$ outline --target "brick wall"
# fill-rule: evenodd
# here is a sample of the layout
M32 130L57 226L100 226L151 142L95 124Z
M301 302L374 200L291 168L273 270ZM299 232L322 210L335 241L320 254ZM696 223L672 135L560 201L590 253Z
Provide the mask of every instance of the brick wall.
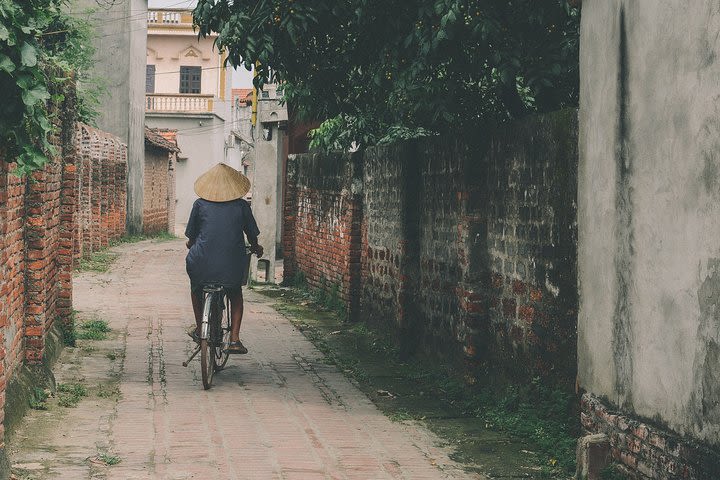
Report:
M127 182L127 147L117 137L84 124L78 123L75 128L73 143L75 150L74 177L76 196L74 201L77 219L75 223L74 250L75 261L105 247L125 234Z
M170 228L169 219L171 209L169 203L172 160L166 150L150 147L146 145L145 160L144 198L143 215L143 231L147 234L154 234L160 232L168 232Z
M9 173L13 170L13 164L0 161L0 325L0 338L2 342L0 346L0 407L5 405L5 391L9 377L23 359L22 343L25 308L25 247L23 226L25 181Z
M413 351L419 347L473 370L502 367L521 376L556 374L566 380L574 379L576 302L575 278L577 135L576 111L566 111L517 122L490 136L485 146L472 148L454 139L433 139L372 148L361 155L362 177L358 175L359 168L347 170L348 161L339 156L299 155L289 163L285 232L286 272L303 271L313 288L329 288L320 279L340 279L337 273L346 271L349 255L343 252L360 250L361 276L352 284L343 282L344 301L360 291L360 302L349 306L350 312L395 333L402 346ZM349 217L347 193L354 182L357 194L353 211L362 214ZM359 235L344 237L336 233L347 228L361 216Z
M356 311L359 303L360 255L360 230L362 214L362 203L360 197L362 166L358 155L344 155L328 156L310 154L299 156L290 156L288 163L288 189L286 193L285 214L287 225L284 231L283 246L286 253L284 275L290 279L298 272L303 272L310 287L336 292L346 306L349 315Z
M36 364L45 360L47 339L51 329L61 323L70 324L72 311L72 271L76 256L89 253L123 234L125 210L125 147L116 138L85 125L75 125L73 117L59 112L74 112L74 92L70 88L64 95L63 105L50 106L57 113L55 123L57 133L50 139L55 148L55 154L44 168L36 172L29 178L20 178L12 174L14 166L7 158L0 158L0 444L4 434L3 425L6 387L21 363Z
M413 296L418 273L418 248L416 224L413 220L418 211L417 176L413 145L405 143L380 147L367 151L364 158L363 207L365 214L363 218L361 244L362 249L361 316L398 333L398 337L409 339L414 325L419 319L414 311L415 303Z
M593 395L585 393L581 399L581 422L584 430L588 433L605 433L609 438L611 458L623 469L623 473L630 479L653 479L668 480L673 479L700 480L716 478L720 469L720 454L717 450L682 437L650 421L643 421L614 409Z
M489 313L498 356L509 359L518 359L517 366L541 374L547 374L557 370L574 373L576 360L577 287L576 258L577 232L577 123L575 111L565 111L519 122L493 137L487 157L488 171L487 181L482 187L487 190L487 250L491 269Z

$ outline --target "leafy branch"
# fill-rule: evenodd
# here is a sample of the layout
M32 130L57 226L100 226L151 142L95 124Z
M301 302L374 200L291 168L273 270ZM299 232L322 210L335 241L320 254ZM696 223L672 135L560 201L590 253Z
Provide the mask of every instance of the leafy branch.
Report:
M83 36L78 33L78 26L66 21L69 17L61 11L65 0L28 0L21 2L10 0L0 0L0 89L6 97L0 106L0 140L5 149L4 161L14 161L16 165L15 174L23 176L43 167L55 150L49 141L49 136L53 131L53 119L48 107L49 100L62 101L61 93L50 99L52 87L68 80L68 75L57 75L58 71L75 71L71 59L75 58L74 42ZM49 32L65 30L53 40Z
M388 2L384 0L259 0L248 2L225 0L199 0L193 14L200 36L218 33L216 45L228 52L228 61L235 66L243 65L249 69L258 62L256 86L275 80L284 84L286 101L300 116L332 122L315 133L314 143L328 145L372 144L405 127L404 133L418 129L435 132L466 129L474 130L534 112L543 112L578 104L578 61L579 9L564 0L419 0L412 2ZM346 124L355 133L339 136L338 125Z

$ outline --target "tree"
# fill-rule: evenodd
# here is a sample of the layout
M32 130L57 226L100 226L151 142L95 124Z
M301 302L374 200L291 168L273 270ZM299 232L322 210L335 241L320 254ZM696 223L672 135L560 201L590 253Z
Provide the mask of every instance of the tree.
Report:
M217 46L229 53L228 60L233 66L258 64L257 86L272 80L283 82L286 99L305 116L333 120L318 130L322 138L314 140L326 146L346 146L353 140L368 145L396 136L411 136L430 131L456 130L497 123L535 111L543 112L577 104L579 8L571 6L567 0L414 0L199 0L193 15L201 37L218 32Z
M67 81L71 75L86 68L93 51L89 48L89 27L81 21L72 18L62 10L67 6L67 0L27 0L20 2L12 0L0 0L0 89L5 95L0 107L0 143L3 149L2 161L16 162L15 174L24 175L41 168L48 160L48 155L53 149L47 138L54 130L52 114L48 110L48 102L51 98L50 87L60 85ZM59 102L61 93L51 100Z

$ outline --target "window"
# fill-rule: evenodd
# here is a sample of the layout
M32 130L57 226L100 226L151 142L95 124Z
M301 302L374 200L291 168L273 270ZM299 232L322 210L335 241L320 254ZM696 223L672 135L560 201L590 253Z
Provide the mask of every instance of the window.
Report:
M145 65L145 93L155 93L155 65Z
M155 65L146 65L146 93L155 93Z
M201 82L202 68L198 66L180 66L180 93L199 94L201 93Z

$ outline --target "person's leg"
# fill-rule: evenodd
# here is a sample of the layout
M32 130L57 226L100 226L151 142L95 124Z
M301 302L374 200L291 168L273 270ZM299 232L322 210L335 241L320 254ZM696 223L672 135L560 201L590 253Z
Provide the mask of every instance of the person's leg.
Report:
M191 297L192 303L196 324L196 333L199 338L201 328L202 318L203 302L202 295L201 291L191 291Z
M237 291L229 292L229 295L231 307L231 336L230 341L235 342L239 341L239 332L242 320L244 307L243 302L242 289L238 287Z

